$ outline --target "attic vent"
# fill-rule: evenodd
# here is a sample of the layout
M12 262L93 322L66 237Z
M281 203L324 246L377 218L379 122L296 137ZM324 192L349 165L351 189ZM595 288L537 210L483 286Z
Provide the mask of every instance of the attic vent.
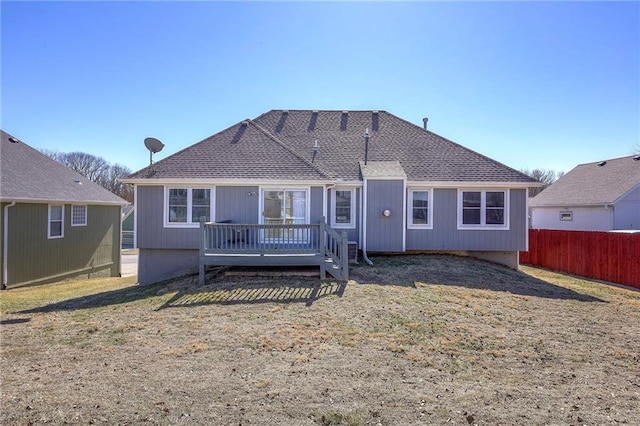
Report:
M638 155L632 158L634 159L632 160L636 161L640 161L640 155Z
M600 167L602 167L606 165L607 163L607 161L602 161L597 164Z
M276 126L275 131L276 133L280 133L282 130L284 126L286 120L288 116L289 111L288 110L284 110L283 109L282 114Z
M318 111L313 111L311 115L310 121L308 127L308 131L314 131L315 129L318 117Z
M347 127L348 117L348 111L343 111L342 113L340 125L340 130L345 131Z
M8 140L13 143L19 143L19 140L13 137L9 137Z
M378 111L372 111L372 130L374 131L378 131L379 129L379 116Z

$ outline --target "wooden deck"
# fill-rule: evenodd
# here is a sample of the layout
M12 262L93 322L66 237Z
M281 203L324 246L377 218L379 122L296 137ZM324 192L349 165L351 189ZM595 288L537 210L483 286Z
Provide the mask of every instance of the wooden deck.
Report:
M347 236L345 232L339 234L326 224L324 220L315 224L244 224L205 222L200 223L201 235L199 273L200 284L205 284L205 266L319 266L320 278L325 279L327 272L338 279L344 280L348 279L348 263Z

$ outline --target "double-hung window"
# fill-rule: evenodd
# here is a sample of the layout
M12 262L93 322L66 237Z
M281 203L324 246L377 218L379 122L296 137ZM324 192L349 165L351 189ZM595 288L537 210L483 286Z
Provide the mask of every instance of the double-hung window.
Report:
M407 220L408 228L413 229L432 229L433 225L432 191L429 189L408 189L407 208Z
M49 239L60 238L64 237L64 205L49 205L48 208L48 235L47 235Z
M165 226L188 227L195 227L199 225L200 218L204 217L206 222L213 220L213 189L209 188L171 187L167 187L165 194Z
M87 205L71 205L71 226L87 226Z
M332 209L331 226L335 228L355 228L356 224L355 223L355 194L356 192L354 188L335 188L332 192Z
M508 207L509 203L508 199L509 194L508 190L485 190L459 189L458 206L458 229L509 229L509 222Z

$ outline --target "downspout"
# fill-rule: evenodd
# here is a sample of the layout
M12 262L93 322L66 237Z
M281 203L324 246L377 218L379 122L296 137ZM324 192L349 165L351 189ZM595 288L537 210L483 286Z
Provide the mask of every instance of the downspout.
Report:
M8 278L8 264L7 266L8 258L8 208L15 206L16 202L14 201L4 207L3 222L3 273L2 286L5 290L7 288Z
M368 258L366 248L366 220L367 198L367 179L363 177L363 199L361 211L362 237L362 250L363 258L368 265L373 266L373 262Z

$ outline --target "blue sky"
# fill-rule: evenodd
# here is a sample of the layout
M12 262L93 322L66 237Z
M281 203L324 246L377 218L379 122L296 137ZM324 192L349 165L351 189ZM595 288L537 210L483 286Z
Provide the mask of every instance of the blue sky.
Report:
M300 3L244 2L1 2L1 128L32 146L66 152L81 150L137 170L149 164L143 140L147 135L161 139L167 147L153 158L161 159L246 118L253 118L270 109L383 109L419 125L428 116L430 130L517 169L538 167L566 171L581 163L629 155L640 140L640 3L636 2L329 2Z

